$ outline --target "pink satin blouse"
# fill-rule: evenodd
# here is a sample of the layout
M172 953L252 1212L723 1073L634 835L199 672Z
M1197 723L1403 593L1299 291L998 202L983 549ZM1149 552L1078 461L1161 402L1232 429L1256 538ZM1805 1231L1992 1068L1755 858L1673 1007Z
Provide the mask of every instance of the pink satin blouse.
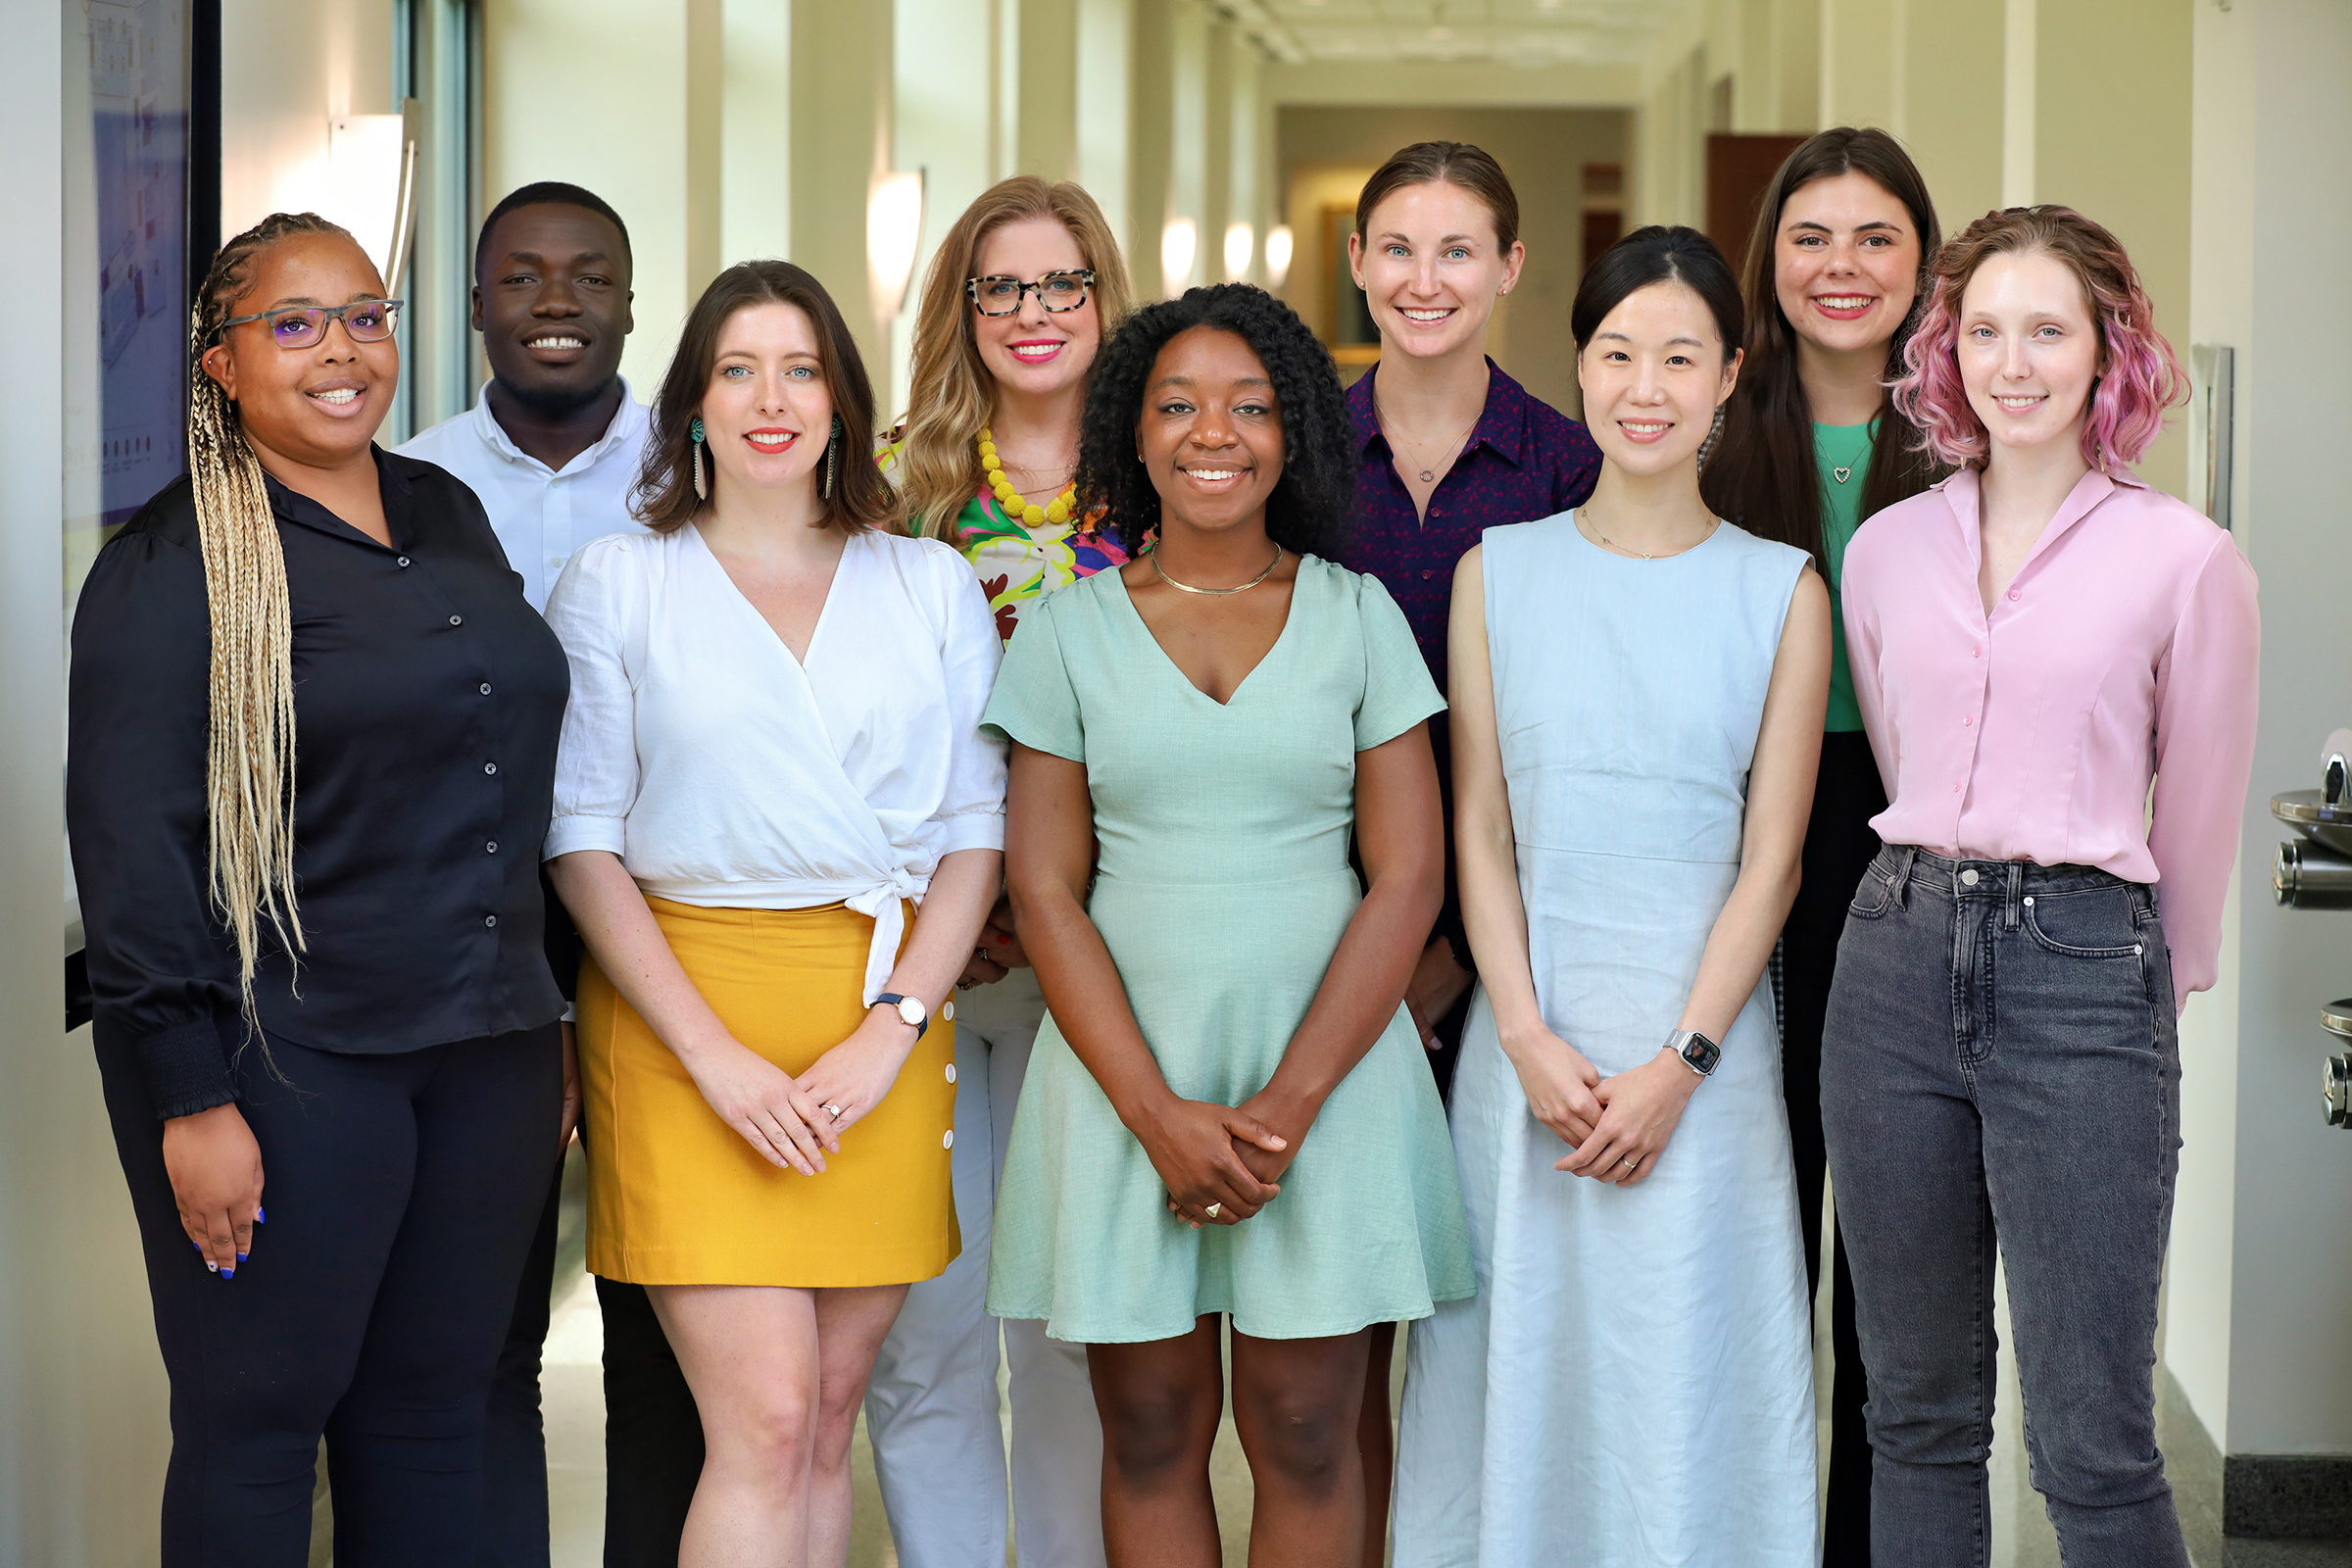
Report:
M2187 506L2128 474L2087 473L2073 489L1987 617L1980 592L1979 474L1973 468L1877 514L1862 526L1844 558L1843 613L1859 707L1892 804L1871 823L1884 840L1957 858L2082 864L2158 887L2178 1004L2215 981L2224 897L2236 851L2255 737L2259 642L2256 576L2228 534Z

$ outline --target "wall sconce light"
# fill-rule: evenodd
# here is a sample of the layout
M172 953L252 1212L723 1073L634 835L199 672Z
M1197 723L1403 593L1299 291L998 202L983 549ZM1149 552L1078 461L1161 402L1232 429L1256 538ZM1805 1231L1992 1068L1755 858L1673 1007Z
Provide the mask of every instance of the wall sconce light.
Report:
M1190 286L1198 246L1198 233L1194 220L1188 218L1177 218L1168 221L1163 230L1160 252L1163 291L1169 298L1177 297Z
M889 321L902 313L920 243L923 223L925 185L924 171L887 172L877 181L869 195L867 218L867 248L873 308L879 319Z
M1242 281L1249 271L1254 247L1254 232L1251 224L1244 220L1230 223L1225 233L1223 249L1226 277L1231 281Z
M328 178L318 211L349 231L378 268L388 291L399 293L413 236L418 136L421 121L420 107L411 98L399 114L337 116L329 119Z
M1270 228L1266 237L1264 257L1267 275L1270 287L1278 292L1284 287L1293 257L1294 245L1293 231L1288 224L1279 224Z

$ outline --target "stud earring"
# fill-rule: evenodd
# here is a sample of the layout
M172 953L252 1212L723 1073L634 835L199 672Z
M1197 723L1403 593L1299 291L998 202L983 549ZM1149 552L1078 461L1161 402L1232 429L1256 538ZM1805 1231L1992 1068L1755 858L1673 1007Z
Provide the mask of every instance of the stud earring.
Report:
M832 420L826 455L826 468L821 495L822 499L829 500L832 496L835 482L838 454L844 427L840 416L835 416Z
M695 416L690 425L690 441L692 446L693 485L698 499L708 500L708 489L703 463L703 451L705 440L705 428L700 416Z

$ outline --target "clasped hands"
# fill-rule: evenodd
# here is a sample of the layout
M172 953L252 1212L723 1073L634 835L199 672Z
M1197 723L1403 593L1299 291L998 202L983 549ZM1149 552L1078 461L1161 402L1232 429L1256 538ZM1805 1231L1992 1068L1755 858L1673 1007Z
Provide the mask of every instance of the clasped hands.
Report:
M1554 1162L1553 1169L1613 1185L1634 1186L1652 1173L1700 1079L1667 1050L1642 1065L1605 1078L1579 1051L1545 1029L1509 1043L1508 1051L1533 1115L1570 1147L1570 1152Z
M811 1176L825 1170L825 1154L839 1152L841 1134L876 1107L892 1087L918 1037L889 1007L870 1009L856 1031L796 1078L729 1036L677 1054L710 1106L764 1158L776 1166Z
M1169 1097L1136 1119L1134 1131L1166 1189L1168 1210L1196 1230L1204 1224L1234 1225L1256 1214L1280 1193L1280 1179L1296 1155L1298 1137L1303 1135L1298 1106L1277 1105L1265 1091L1235 1106ZM1278 1125L1295 1129L1289 1137L1275 1129Z

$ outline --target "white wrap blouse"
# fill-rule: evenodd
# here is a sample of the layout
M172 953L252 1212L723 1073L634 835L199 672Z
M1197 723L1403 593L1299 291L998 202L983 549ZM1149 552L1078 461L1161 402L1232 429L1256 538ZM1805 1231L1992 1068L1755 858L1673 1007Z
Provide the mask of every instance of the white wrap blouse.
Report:
M568 654L573 686L562 732L546 858L591 849L615 853L646 894L687 905L789 909L843 902L877 921L864 981L867 1002L886 985L904 931L902 900L920 900L945 854L1004 846L1004 747L978 729L1002 654L986 600L963 558L941 542L865 531L850 538L802 662L732 581L692 524L663 535L610 535L577 551L552 593L546 614Z

